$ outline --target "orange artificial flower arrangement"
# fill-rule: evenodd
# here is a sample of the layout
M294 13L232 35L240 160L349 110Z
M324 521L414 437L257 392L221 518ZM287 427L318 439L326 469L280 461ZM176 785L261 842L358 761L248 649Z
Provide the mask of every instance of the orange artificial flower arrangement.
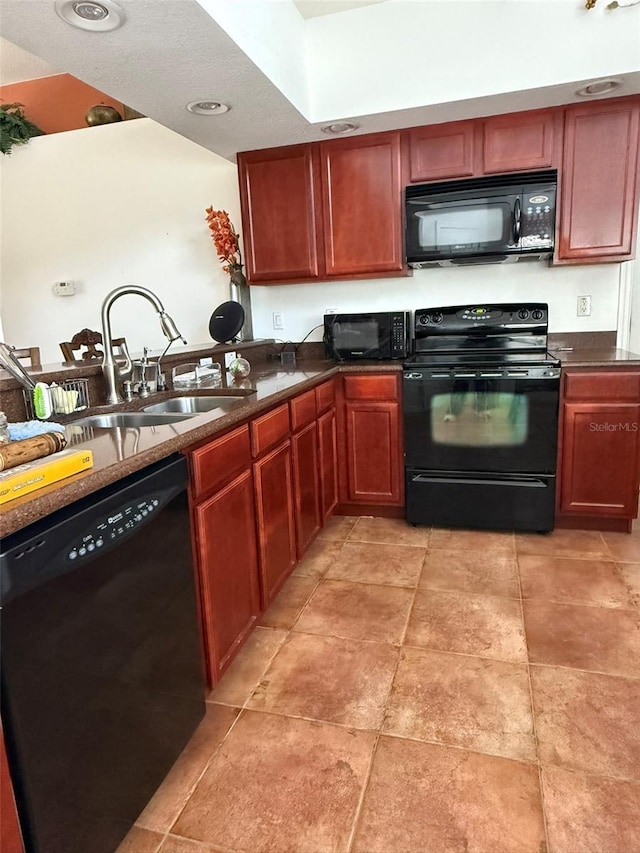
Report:
M225 264L224 271L230 274L242 267L242 258L239 243L239 235L236 231L226 211L216 211L211 207L206 209L206 218L219 259Z

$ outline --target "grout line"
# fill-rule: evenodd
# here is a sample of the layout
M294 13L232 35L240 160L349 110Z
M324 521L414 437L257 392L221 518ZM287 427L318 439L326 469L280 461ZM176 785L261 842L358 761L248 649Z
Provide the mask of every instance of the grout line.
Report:
M420 646L410 643L403 642L402 646L403 648L426 652L435 652L439 654L447 654L459 657L471 658L483 660L489 662L504 663L519 667L526 667L528 663L527 658L521 660L517 660L493 657L489 657L485 655L468 652L460 652L447 649L438 648L433 646Z
M585 776L589 778L602 779L618 782L622 782L638 786L640 789L640 776L636 777L617 776L605 773L597 773L582 769L571 768L560 765L551 764L546 762L540 762L541 769L546 769L555 770L577 776Z
M529 647L525 617L524 616L524 600L522 592L522 581L520 573L519 557L516 554L516 567L518 582L520 593L520 607L527 660L527 678L529 689L530 706L532 722L538 778L542 816L546 847L547 851L551 849L550 844L548 824L540 758L539 741L536 722L536 718L531 671L531 667Z
M360 820L365 797L368 789L373 770L373 766L381 735L380 730L376 735L371 753L369 764L362 788L360 796L354 815L350 833L347 842L346 853L350 853L353 845Z
M640 681L640 675L631 675L607 672L602 670L587 669L559 664L534 661L529 660L529 665L535 667L543 667L553 669L558 669L569 672L575 672L590 675L595 675L633 681Z
M483 751L476 747L467 746L444 741L433 740L403 735L389 731L379 733L383 736L399 740L404 740L412 743L425 744L431 745L446 749L452 749L460 751L499 759L507 761L511 761L531 767L537 767L538 763L536 759L529 759L501 753Z

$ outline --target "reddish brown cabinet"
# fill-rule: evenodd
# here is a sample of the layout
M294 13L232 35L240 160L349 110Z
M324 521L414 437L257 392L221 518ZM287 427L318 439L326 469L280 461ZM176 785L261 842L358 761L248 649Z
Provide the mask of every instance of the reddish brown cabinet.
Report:
M342 413L344 453L342 501L348 504L402 506L404 498L402 437L400 423L399 374L369 374L345 376L343 380L343 409Z
M559 526L580 516L593 519L619 519L625 523L617 529L627 529L638 510L638 470L640 459L640 372L619 370L599 371L568 369L563 372L557 506Z
M557 165L556 145L559 134L557 130L558 114L557 110L537 110L490 117L482 121L483 150L482 169L485 174L550 168Z
M638 200L638 171L640 100L636 98L621 98L608 101L569 106L565 111L565 129L559 219L559 235L556 259L561 262L596 262L628 260L633 254Z
M331 409L320 416L317 421L320 483L320 510L322 524L332 514L338 502L337 459L337 433L335 409Z
M253 464L262 598L262 607L266 608L296 565L296 545L293 488L291 468L291 446L288 440Z
M0 853L23 853L24 849L22 842L22 837L18 819L6 753L4 739L0 728Z
M475 162L474 158L476 125L476 121L462 121L429 126L412 128L408 133L410 168L410 181L415 182L427 182L455 178L469 177L475 174Z
M321 527L320 500L320 478L318 464L318 429L316 421L317 407L315 389L300 395L289 402L292 425L291 445L292 449L292 467L294 490L296 531L297 535L297 554L300 559Z
M321 236L318 169L314 164L314 149L309 145L299 145L261 151L244 152L238 155L239 179L243 219L243 231L248 280L255 283L316 278L319 274L319 243Z
M261 611L253 481L248 426L244 426L191 452L190 461L192 475L193 531L208 680L212 686L225 670L253 627ZM219 460L220 466L211 464L212 460Z

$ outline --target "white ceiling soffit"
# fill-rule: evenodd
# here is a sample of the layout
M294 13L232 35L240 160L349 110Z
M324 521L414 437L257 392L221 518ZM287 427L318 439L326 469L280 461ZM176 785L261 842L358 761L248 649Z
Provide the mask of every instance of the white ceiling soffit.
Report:
M576 88L592 79L615 76L623 81L620 95L640 92L640 6L609 11L603 3L587 12L581 0L393 0L305 20L289 0L118 0L127 18L120 28L106 33L85 32L70 26L57 17L51 0L0 0L1 35L54 66L70 73L199 144L231 160L237 151L325 139L320 127L328 122L355 121L363 133L577 101ZM200 117L187 112L185 104L196 99L223 101L232 107L225 115Z
M0 86L58 74L59 70L41 58L34 55L5 39L0 38Z
M334 14L365 6L378 4L387 0L294 0L294 3L301 15L306 19L317 17L330 14Z

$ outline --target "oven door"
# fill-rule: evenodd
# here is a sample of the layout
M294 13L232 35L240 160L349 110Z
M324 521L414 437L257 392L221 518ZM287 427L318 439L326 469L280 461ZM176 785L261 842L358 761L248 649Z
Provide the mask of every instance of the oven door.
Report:
M405 369L403 382L406 466L410 468L431 471L461 472L554 474L556 467L559 391L559 370L538 368L530 370L514 371L514 375L508 375L506 370L500 372Z

